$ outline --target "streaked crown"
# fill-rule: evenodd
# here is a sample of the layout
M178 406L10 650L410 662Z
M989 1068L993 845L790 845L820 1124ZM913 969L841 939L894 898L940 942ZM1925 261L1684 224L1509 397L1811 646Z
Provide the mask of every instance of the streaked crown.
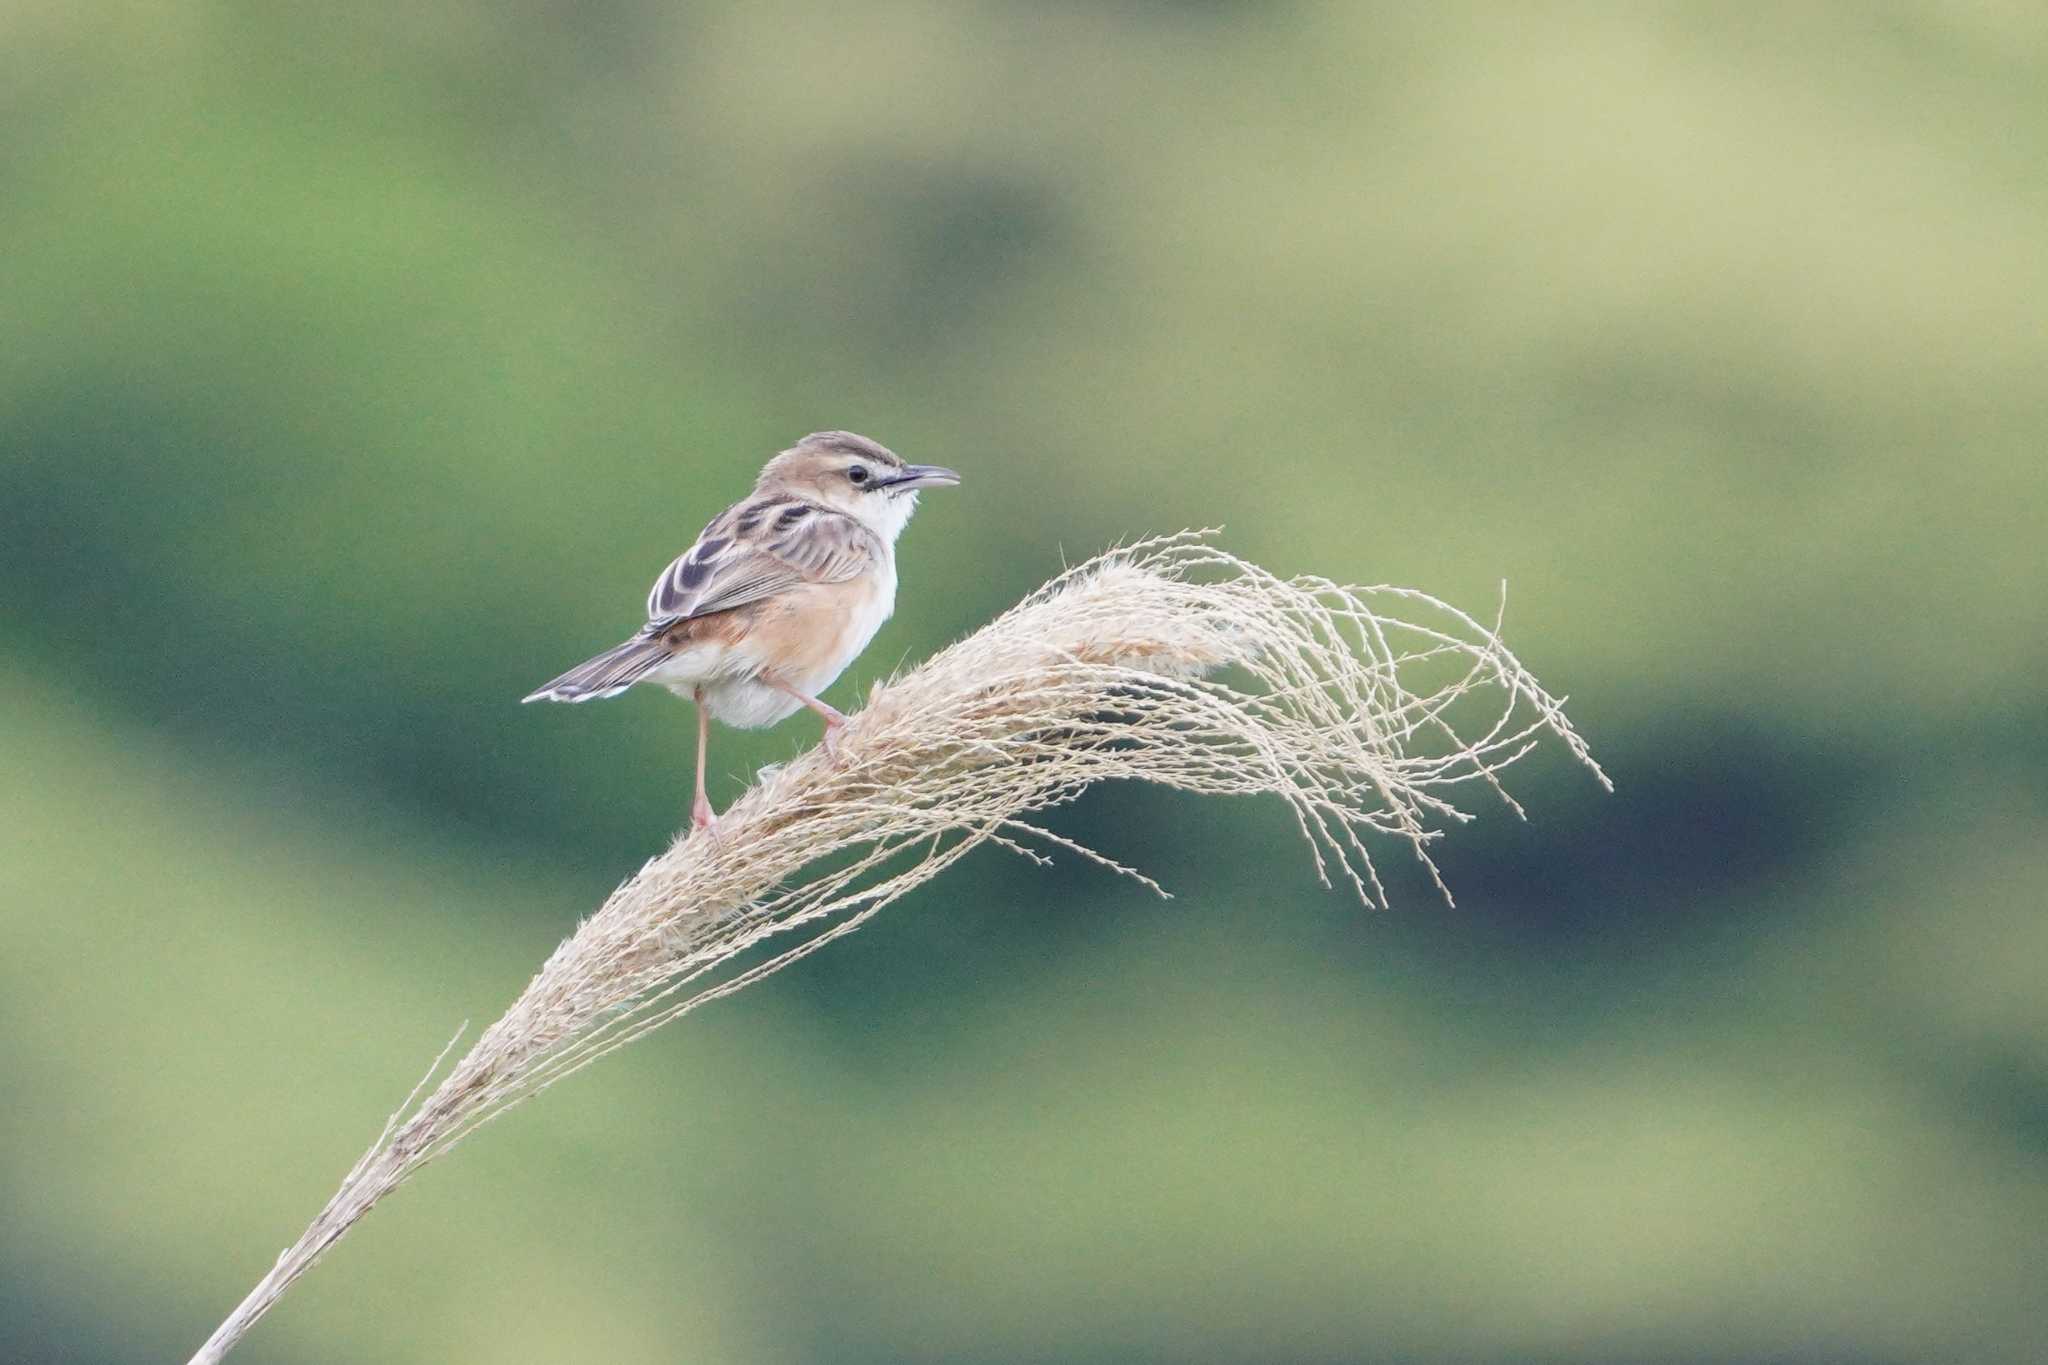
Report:
M885 475L901 471L906 463L892 451L872 439L847 431L825 431L810 434L769 461L762 471L758 483L811 483L826 471L844 468L851 461L862 463Z

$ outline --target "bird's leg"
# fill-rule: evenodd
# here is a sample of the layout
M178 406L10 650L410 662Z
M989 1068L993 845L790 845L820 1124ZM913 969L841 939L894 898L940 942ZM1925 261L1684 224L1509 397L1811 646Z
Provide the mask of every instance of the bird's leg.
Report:
M838 732L847 722L847 717L831 705L807 694L769 674L764 673L761 678L771 686L799 700L805 706L821 716L825 724L823 745L828 755L836 762L839 758L838 745Z
M697 755L694 791L691 818L693 830L710 830L715 834L716 816L707 796L705 774L708 746L709 716L702 697L701 689L696 689L693 694L697 717Z

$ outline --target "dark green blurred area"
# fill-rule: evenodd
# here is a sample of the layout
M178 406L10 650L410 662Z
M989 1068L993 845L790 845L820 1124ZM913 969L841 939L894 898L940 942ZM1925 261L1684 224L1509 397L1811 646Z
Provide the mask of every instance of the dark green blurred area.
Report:
M28 5L0 21L0 1087L0 1360L182 1360L297 1232L458 1022L492 1019L561 935L674 831L688 799L689 710L658 694L587 708L519 708L526 690L632 628L645 584L777 447L816 427L849 427L966 473L907 533L899 615L831 695L840 704L1103 545L1218 522L1229 547L1279 571L1418 585L1484 613L1509 581L1508 639L1570 708L1618 782L1611 799L1552 755L1517 775L1530 824L1490 807L1445 846L1454 911L1389 856L1400 908L1377 915L1317 886L1285 812L1124 789L1094 792L1059 828L1166 881L1170 903L1069 859L1048 871L984 854L855 936L549 1093L401 1194L282 1303L238 1361L2030 1362L2048 1354L2048 940L2042 692L2048 437L2048 16L2019 3L1565 7L1185 4L745 5ZM806 720L716 740L718 800L816 735Z

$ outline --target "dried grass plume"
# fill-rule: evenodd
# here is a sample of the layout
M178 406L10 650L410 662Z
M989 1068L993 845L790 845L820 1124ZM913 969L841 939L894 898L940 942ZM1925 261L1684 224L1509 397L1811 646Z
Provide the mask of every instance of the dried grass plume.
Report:
M1430 847L1447 824L1469 818L1454 802L1461 789L1487 789L1520 813L1496 776L1548 735L1608 784L1554 699L1504 647L1497 630L1423 593L1389 587L1345 588L1317 578L1280 579L1190 533L1115 550L1061 575L987 626L875 690L843 735L838 764L816 750L770 770L722 816L717 836L682 839L644 865L557 949L511 1007L422 1099L423 1080L310 1225L192 1359L219 1361L290 1285L382 1198L485 1121L649 1030L763 977L840 936L986 842L1039 858L1050 844L1156 883L1034 824L1031 817L1106 779L1136 779L1215 796L1271 795L1288 804L1324 883L1343 882L1371 905L1387 902L1372 849L1404 849L1436 878Z

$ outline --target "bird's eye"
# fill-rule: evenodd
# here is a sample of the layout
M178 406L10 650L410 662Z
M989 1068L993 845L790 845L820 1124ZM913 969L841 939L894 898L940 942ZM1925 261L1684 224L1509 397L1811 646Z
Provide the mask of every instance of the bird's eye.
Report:
M866 483L870 477L868 469L864 466L856 464L848 468L846 472L849 479L857 485Z

